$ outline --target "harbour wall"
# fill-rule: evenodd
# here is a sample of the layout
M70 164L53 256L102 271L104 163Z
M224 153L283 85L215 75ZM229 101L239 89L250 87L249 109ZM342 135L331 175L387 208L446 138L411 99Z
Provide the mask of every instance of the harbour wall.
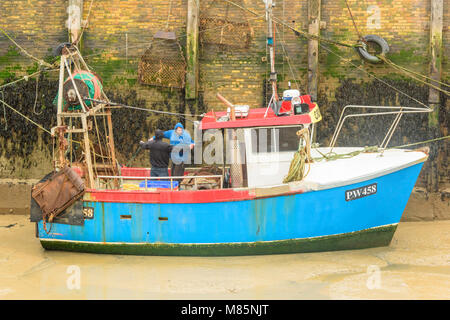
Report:
M82 11L69 6L70 1L54 0L3 0L0 4L0 27L32 56L50 62L56 61L51 52L57 45L68 40L70 20L80 15L84 29L80 48L89 66L102 78L105 89L111 100L162 111L198 114L211 110L223 110L224 106L216 98L217 92L236 104L247 104L253 107L265 107L270 97L268 58L266 44L266 24L263 18L264 4L258 0L232 1L259 14L254 15L235 6L229 1L200 0L198 100L194 103L186 98L185 88L169 88L141 83L139 67L145 55L177 62L185 62L186 50L187 0L130 0L126 1L108 0L82 1ZM321 0L321 34L324 40L320 42L318 62L318 103L324 118L317 128L317 143L328 145L341 111L346 104L422 106L411 98L428 105L429 89L424 83L413 80L387 64L372 64L362 60L354 49L340 46L326 39L354 45L362 35L375 34L385 39L391 47L387 56L395 64L425 75L429 74L431 54L430 43L431 0L365 0L349 1L350 14L344 1ZM28 180L38 179L51 170L52 141L47 134L0 104L0 178ZM53 100L57 91L57 71L50 71L1 89L0 97L18 110L48 129L55 125ZM275 30L276 65L279 90L287 89L289 84L307 94L308 62L308 39L277 23ZM156 128L167 129L185 118L151 115L143 117L141 113L123 109L114 119L116 123L114 130L119 161L125 162L136 149L138 140L149 138ZM389 146L398 146L448 135L450 102L445 94L440 95L438 126L430 127L428 115L405 115ZM429 144L431 148L429 161L425 164L416 186L441 196L450 185L449 140ZM40 70L38 63L28 57L4 35L0 33L0 86ZM380 143L392 119L387 117L349 123L344 127L338 145L375 145ZM278 0L274 9L274 16L301 31L308 31L308 1ZM449 0L443 0L441 81L448 83L450 77L448 57L450 53ZM175 48L166 49L164 40L153 38L158 31L174 31L177 37ZM132 165L148 166L147 154L141 153ZM432 179L437 180L437 190L432 188Z

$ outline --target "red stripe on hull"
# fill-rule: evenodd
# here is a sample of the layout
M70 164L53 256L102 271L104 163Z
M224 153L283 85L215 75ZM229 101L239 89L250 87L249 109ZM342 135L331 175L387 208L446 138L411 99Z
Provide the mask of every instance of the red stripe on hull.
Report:
M255 194L253 190L242 190L236 191L232 189L216 190L186 191L160 191L156 192L136 191L106 190L100 190L88 189L85 198L87 201L110 202L137 203L204 203L217 202L238 201L255 199Z

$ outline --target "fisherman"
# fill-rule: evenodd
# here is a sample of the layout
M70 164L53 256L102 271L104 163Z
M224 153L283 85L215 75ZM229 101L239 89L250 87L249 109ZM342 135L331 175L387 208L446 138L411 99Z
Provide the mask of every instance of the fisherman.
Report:
M187 162L190 155L188 151L192 150L195 144L190 135L189 132L186 131L181 123L177 123L173 130L169 130L164 132L163 137L170 140L170 144L173 148L171 155L172 164L171 171L171 176L183 176L184 174L185 163ZM181 179L175 179L179 182L181 182Z
M140 147L143 149L150 149L151 177L165 177L169 176L168 169L170 156L173 146L170 145L162 140L164 136L164 131L160 130L156 130L155 137L150 139L146 142L140 141Z

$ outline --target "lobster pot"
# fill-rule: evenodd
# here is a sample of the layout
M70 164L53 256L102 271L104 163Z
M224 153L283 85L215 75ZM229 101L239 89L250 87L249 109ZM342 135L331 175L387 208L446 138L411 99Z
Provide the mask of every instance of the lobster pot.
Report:
M152 45L146 50L139 63L138 70L138 77L139 83L149 85L174 88L184 88L185 83L186 63L179 43L175 40L154 38Z
M200 33L200 40L202 44L211 44L228 46L238 48L248 48L252 38L252 31L248 22L234 22L226 19L210 18L205 16L200 18L200 23L199 27Z
M241 9L231 5L224 1L217 1L213 0L208 7L203 10L199 20L199 36L201 44L211 44L224 46L228 46L234 48L248 48L253 36L253 30L249 23L246 15ZM243 2L236 1L239 5L246 6Z

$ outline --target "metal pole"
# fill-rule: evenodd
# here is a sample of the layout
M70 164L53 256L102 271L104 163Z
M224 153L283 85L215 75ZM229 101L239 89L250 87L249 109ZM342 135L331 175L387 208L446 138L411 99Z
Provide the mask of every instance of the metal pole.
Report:
M274 102L275 104L278 100L277 89L277 77L275 69L275 55L274 48L275 42L274 44L273 23L273 12L272 14L274 4L272 0L266 0L266 10L267 14L268 30L267 43L269 47L270 61L270 66L271 70L270 79L272 86L272 95L275 101Z
M60 126L62 125L62 121L60 113L63 111L63 105L62 107L63 101L63 93L64 75L64 71L65 61L66 57L63 55L61 55L60 65L59 78L58 98L57 107L57 125Z

